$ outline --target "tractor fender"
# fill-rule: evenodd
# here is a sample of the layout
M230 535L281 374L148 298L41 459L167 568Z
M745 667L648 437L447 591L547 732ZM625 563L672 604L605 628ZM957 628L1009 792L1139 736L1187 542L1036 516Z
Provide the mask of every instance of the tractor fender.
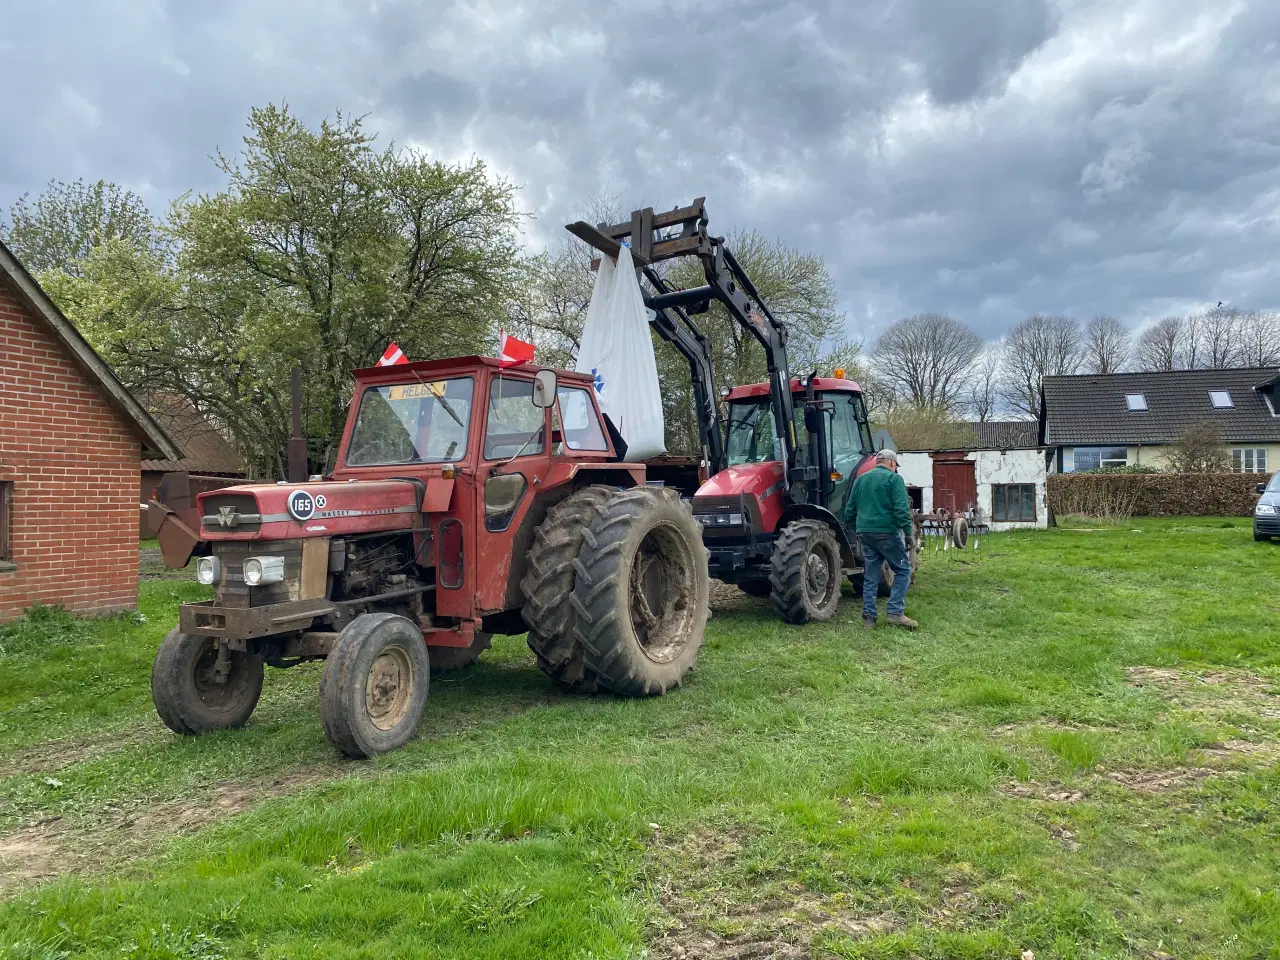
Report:
M800 519L813 519L821 521L830 526L840 546L842 561L846 566L853 567L859 565L858 553L835 514L828 508L813 504L793 504L786 507L774 530L779 532L790 522Z

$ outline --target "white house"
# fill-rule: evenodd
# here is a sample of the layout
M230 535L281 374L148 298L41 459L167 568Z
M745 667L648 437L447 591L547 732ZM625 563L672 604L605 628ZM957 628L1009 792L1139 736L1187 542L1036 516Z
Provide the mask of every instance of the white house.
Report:
M1048 527L1046 480L1048 470L1046 452L1037 442L1038 426L1035 422L990 422L972 424L976 440L964 449L940 451L899 451L899 468L915 507L927 513L944 508L962 512L978 507L993 531Z

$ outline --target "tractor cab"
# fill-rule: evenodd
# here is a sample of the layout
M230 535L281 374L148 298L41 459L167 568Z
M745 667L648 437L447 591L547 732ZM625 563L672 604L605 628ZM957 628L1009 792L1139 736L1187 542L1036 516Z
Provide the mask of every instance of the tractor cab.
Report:
M693 500L695 517L702 523L713 578L764 590L778 532L801 517L825 519L836 534L841 556L837 566L850 568L858 566L853 531L844 529L845 503L855 478L872 465L873 442L862 389L837 369L836 376L791 380L792 405L791 444L796 459L788 467L792 477L816 472L815 482L806 486L804 500L793 495L784 481L783 442L775 423L775 403L769 383L734 387L725 394L727 412L724 469L704 483Z

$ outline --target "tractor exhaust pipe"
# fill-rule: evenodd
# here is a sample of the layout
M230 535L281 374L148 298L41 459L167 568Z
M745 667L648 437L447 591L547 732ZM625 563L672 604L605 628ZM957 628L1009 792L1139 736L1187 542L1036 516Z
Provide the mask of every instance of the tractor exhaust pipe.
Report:
M287 455L287 480L292 483L304 483L308 477L308 461L306 440L302 435L301 390L301 368L296 364L292 371L291 396L292 434L288 442Z

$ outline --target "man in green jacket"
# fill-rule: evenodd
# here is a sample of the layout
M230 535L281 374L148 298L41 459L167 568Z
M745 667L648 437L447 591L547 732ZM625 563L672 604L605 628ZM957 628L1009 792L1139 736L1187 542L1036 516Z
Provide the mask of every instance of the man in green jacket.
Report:
M905 483L899 475L896 452L890 449L882 449L876 454L877 466L856 479L849 496L850 506L856 515L856 528L864 563L863 608L863 626L870 629L875 627L877 616L877 596L882 574L882 565L887 563L894 576L886 611L887 623L915 630L919 624L905 615L905 602L911 576L911 569L907 545L913 526Z

